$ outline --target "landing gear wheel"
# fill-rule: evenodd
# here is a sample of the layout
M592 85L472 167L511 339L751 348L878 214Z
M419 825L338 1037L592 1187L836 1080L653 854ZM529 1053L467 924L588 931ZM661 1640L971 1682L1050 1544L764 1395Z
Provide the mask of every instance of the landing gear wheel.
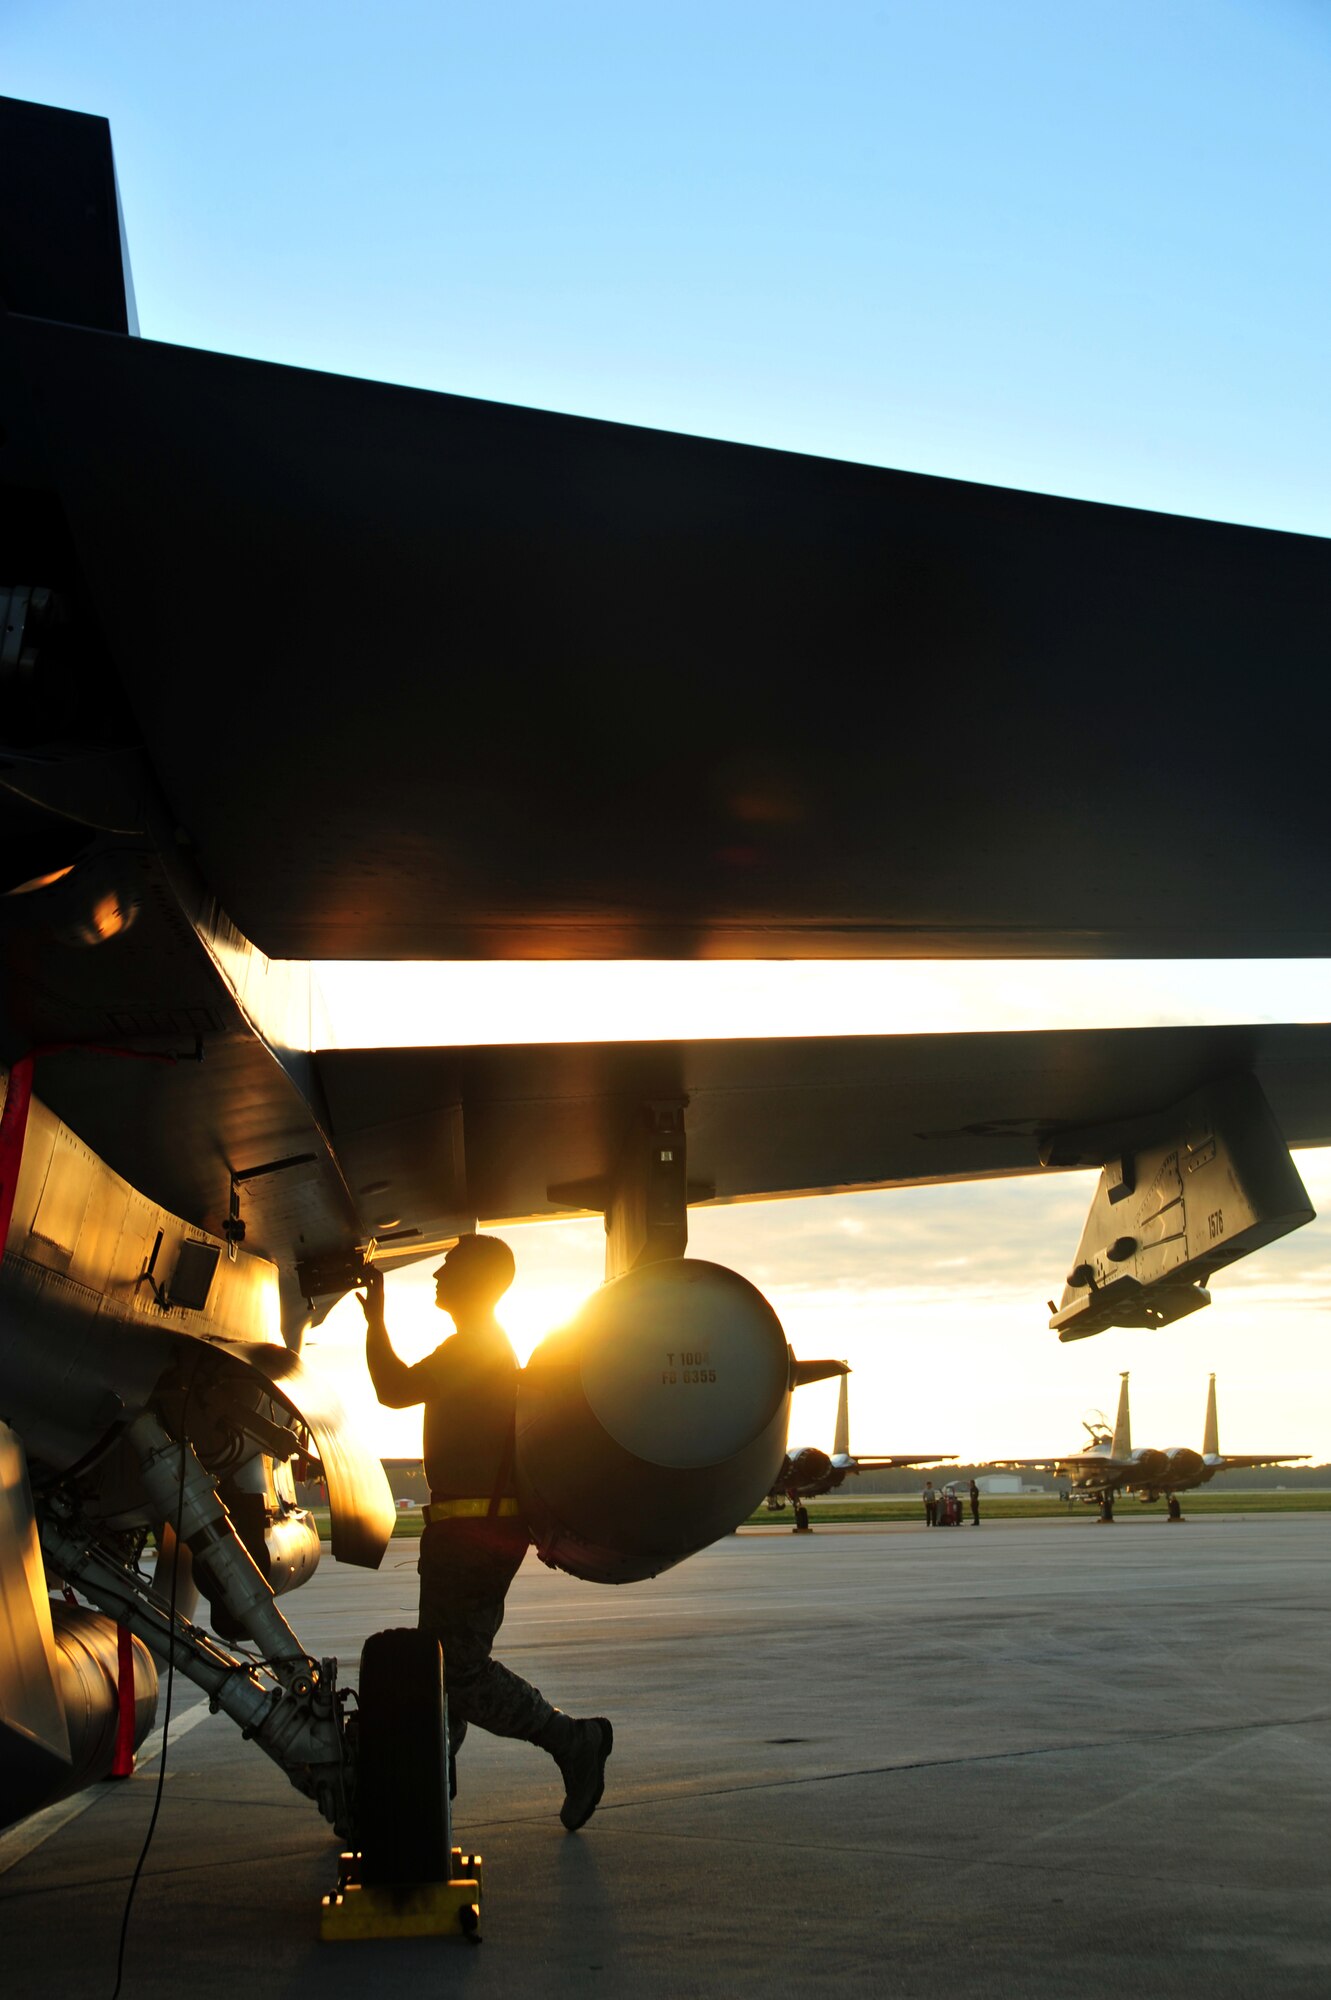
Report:
M361 1657L357 1716L358 1746L354 1840L361 1853L361 1879L367 1886L449 1881L451 1858L448 1751L442 1653L437 1638L415 1629L397 1628L374 1634L365 1643Z

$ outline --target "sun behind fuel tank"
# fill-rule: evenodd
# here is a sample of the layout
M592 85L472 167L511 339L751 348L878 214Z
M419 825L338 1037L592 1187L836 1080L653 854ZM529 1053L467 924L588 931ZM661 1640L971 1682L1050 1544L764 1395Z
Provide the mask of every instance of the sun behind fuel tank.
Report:
M731 1531L765 1497L784 1455L790 1388L790 1355L778 1317L760 1291L732 1270L700 1260L675 1259L647 1265L602 1286L568 1323L540 1343L519 1380L515 1464L518 1494L541 1559L587 1580L616 1583L651 1577Z

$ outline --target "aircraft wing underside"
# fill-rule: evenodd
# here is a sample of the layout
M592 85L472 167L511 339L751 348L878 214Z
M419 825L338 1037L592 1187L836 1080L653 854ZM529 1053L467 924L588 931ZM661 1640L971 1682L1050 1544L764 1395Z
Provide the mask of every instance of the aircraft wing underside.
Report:
M599 1205L578 1192L613 1172L638 1107L646 1102L684 1100L690 1200L710 1203L1041 1172L1041 1148L1051 1134L1093 1126L1168 1105L1204 1080L1238 1070L1255 1069L1290 1144L1331 1144L1331 1029L1286 1026L1207 1030L1148 1029L977 1035L867 1037L327 1053L315 1059L340 1157L353 1189L376 1177L392 1146L401 1172L388 1211L430 1238L459 1213L496 1221L548 1216ZM445 1202L439 1124L446 1110L452 1122L454 1174Z
M1049 1137L1163 1108L1211 1078L1251 1069L1259 1078L1289 1144L1331 1145L1331 1027L1289 1026L1159 1029L334 1052L309 1059L304 1093L260 1045L237 1034L205 1046L205 1062L167 1067L64 1053L38 1064L38 1088L74 1131L153 1197L214 1230L225 1222L231 1169L289 1158L296 1164L243 1186L250 1245L282 1262L376 1236L386 1257L409 1258L479 1220L498 1224L596 1209L596 1184L613 1175L644 1103L683 1103L690 1203L1037 1174Z
M59 711L59 759L131 740L141 744L205 878L245 934L280 958L1321 954L1331 952L1331 830L1321 806L1331 686L1323 670L1331 543L1309 537L1169 517L531 411L178 348L66 323L36 299L0 318L0 400L4 401L6 583L49 595L22 601L17 643ZM42 767L24 780L59 787L62 772Z

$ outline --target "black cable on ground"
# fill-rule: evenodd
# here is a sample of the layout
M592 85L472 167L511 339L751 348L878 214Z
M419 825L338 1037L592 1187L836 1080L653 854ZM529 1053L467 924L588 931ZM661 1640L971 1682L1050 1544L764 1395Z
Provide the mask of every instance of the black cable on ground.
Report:
M155 1832L163 1796L174 1684L175 1656L173 1642L169 1650L158 1776L150 1819L126 1896L119 1935L115 1985L111 2000L120 2000L129 1925L137 1888ZM186 1387L181 1409L180 1469L176 1516L173 1526L174 1543L169 1604L169 1632L174 1643L178 1580L184 1544L181 1533L188 1444L185 1416L198 1368L198 1359Z

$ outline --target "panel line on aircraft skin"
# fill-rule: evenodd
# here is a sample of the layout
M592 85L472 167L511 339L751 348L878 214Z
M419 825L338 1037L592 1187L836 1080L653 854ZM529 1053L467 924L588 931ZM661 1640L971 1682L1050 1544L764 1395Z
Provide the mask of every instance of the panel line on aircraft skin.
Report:
M0 1835L0 1877L6 1873L92 1806L111 1795L104 1783L88 1786L71 1797L56 1803ZM211 1713L208 1701L201 1701L171 1717L170 1740L173 1745ZM157 1758L162 1748L162 1732L155 1729L135 1755L136 1773Z
M830 1772L805 1774L702 1789L684 1788L643 1798L603 1801L598 1807L598 1816L671 1804L691 1804L699 1800L767 1790L788 1789L947 1768L1116 1749L1126 1744L1182 1740L1196 1736L1236 1735L1331 1723L1331 1710L1297 1716L1129 1733L1119 1736L954 1757L929 1759ZM520 1814L474 1822L476 1830L544 1821L544 1815Z

